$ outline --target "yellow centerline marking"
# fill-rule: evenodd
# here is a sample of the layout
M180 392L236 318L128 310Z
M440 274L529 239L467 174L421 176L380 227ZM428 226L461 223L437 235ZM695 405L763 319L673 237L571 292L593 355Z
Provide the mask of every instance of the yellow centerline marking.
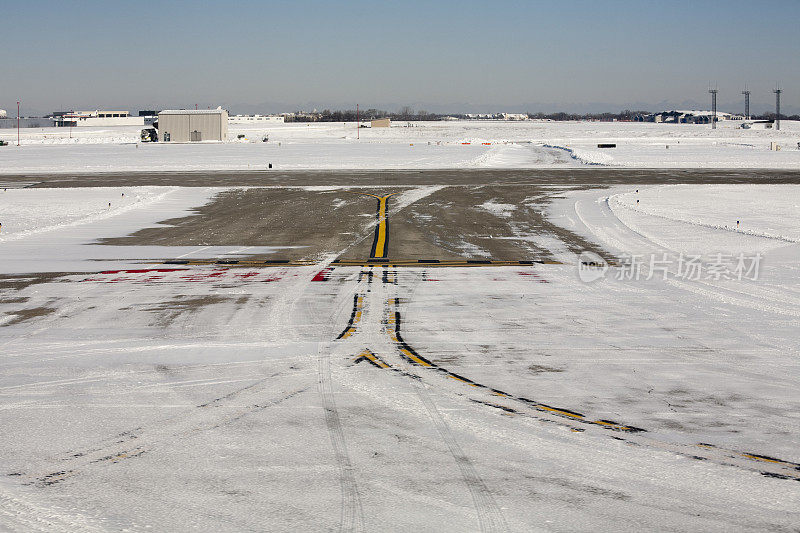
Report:
M378 234L375 249L374 258L384 258L386 253L385 247L386 241L386 202L389 196L379 198L379 212L378 219L379 217Z

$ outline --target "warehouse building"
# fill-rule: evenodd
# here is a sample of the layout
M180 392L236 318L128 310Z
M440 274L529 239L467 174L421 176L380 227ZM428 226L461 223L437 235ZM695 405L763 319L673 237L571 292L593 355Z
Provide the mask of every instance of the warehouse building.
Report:
M53 122L56 127L82 127L105 126L140 126L144 125L144 118L130 116L129 111L117 111L95 110L94 111L62 112L55 112L52 114L53 118Z
M163 110L158 115L158 133L159 141L166 142L184 142L225 141L228 133L228 112L220 108L212 110Z
M19 119L19 123L17 118L0 118L0 129L15 129L19 126L21 128L47 128L52 127L52 120L48 118L36 117L24 117Z
M370 126L373 128L386 128L390 127L391 123L390 119L388 118L378 118L380 119L375 119L371 120Z

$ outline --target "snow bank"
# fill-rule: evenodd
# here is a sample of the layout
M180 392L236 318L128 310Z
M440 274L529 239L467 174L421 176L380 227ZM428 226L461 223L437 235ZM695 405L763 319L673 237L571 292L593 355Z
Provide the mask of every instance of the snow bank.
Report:
M143 228L158 226L160 221L188 215L194 207L202 206L225 188L203 187L131 187L125 188L24 189L12 189L0 194L0 213L3 226L0 236L0 273L39 272L72 272L127 268L141 260L147 260L191 256L195 258L214 257L244 253L270 253L276 249L269 247L170 246L113 246L92 244L99 239L124 236Z
M13 189L0 192L0 221L3 225L0 235L0 243L17 240L41 233L60 230L88 223L104 221L135 209L143 209L160 200L178 189L177 187L130 187L128 188L69 188L47 189Z

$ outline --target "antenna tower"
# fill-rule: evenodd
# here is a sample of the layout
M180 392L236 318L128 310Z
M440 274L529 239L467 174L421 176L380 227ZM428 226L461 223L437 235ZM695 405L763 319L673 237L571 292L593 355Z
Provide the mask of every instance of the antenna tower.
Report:
M751 118L750 115L750 97L751 91L746 88L745 86L745 90L741 92L744 96L745 112L745 119L748 120Z

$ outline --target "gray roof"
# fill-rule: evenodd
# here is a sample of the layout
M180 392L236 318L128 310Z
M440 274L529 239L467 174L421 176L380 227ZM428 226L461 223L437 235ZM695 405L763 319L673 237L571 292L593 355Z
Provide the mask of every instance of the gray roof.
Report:
M223 109L203 110L187 110L164 110L159 112L159 114L185 115L198 114L216 114L227 113L227 111Z

